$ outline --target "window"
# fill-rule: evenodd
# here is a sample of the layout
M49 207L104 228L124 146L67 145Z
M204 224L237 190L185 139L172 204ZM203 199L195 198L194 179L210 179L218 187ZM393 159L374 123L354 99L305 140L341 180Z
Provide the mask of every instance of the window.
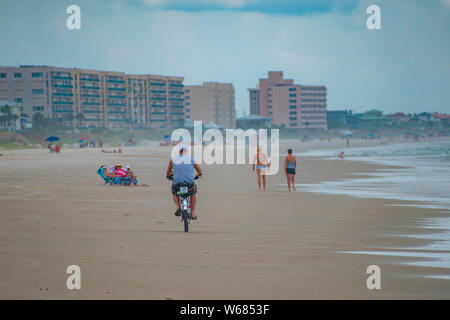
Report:
M44 90L42 89L32 89L32 93L35 94L43 94L44 92Z
M7 76L7 74L5 73L0 73L0 78L6 78Z
M185 105L188 106L190 105L190 102L186 102Z
M296 94L289 94L289 97L296 97Z
M185 99L190 99L190 96L185 96Z
M297 119L297 117L289 117L289 120L292 121L296 121Z
M15 102L19 103L23 102L23 98L15 98Z
M14 73L14 77L17 78L22 78L22 73Z
M297 106L295 105L291 105L290 104L289 109L297 109Z
M185 93L190 93L190 90L188 88L186 91L185 89Z
M296 103L296 100L295 99L291 99L290 98L289 103Z
M190 109L185 109L186 112L190 112Z
M43 73L41 72L35 72L37 73L32 73L32 77L35 78L41 78L43 77Z
M295 86L294 88L289 88L289 91L296 91L296 90Z
M297 123L290 123L290 127L296 127L297 125Z
M44 110L44 106L33 106L32 109L34 111L43 111Z
M297 111L290 111L289 114L292 115L297 115Z

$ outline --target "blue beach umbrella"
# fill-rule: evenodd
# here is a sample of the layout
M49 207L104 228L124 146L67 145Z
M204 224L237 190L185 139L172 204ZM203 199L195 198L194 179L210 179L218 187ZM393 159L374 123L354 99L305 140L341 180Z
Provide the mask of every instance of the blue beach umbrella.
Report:
M47 141L52 142L60 140L60 138L55 136L49 136L51 137L47 137L46 140Z

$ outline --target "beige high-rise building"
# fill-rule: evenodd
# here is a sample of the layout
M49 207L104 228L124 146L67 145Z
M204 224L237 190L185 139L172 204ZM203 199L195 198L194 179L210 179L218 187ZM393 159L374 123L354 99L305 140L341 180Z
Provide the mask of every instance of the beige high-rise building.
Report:
M212 122L219 126L226 128L234 128L236 115L235 106L235 91L233 85L230 83L208 82L204 82L203 85L195 85L185 86L185 107L186 119L201 120L206 125Z
M83 127L100 127L115 128L138 127L161 128L172 128L183 125L185 117L184 110L184 92L183 77L177 77L158 75L131 75L120 72L101 71L72 68L61 68L46 66L22 66L18 67L0 67L0 100L14 101L21 106L21 111L29 116L29 123L35 113L40 113L56 121L72 121L79 124Z
M327 129L327 118L326 114L327 102L327 87L318 85L296 85L292 79L284 79L282 71L269 71L267 79L259 79L258 88L249 89L251 113L271 118L271 123L279 126L283 125L288 128L312 128Z

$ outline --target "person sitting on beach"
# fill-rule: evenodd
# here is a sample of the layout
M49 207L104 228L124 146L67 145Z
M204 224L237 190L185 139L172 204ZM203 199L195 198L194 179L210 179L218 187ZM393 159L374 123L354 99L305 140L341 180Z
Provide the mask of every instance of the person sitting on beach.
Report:
M284 167L287 179L288 190L290 193L291 189L291 184L292 186L293 191L296 191L295 184L295 178L296 170L295 172L296 166L296 159L292 154L292 149L288 149L288 154L285 158L285 162Z
M126 165L125 168L125 169L127 172L127 176L132 177L130 178L135 178L135 176L132 170L131 171L131 167L130 165Z
M254 172L255 170L255 166L257 167L256 168L258 180L259 191L261 191L261 177L262 175L263 185L263 190L265 193L266 189L266 170L269 170L270 164L268 161L267 155L266 154L261 152L263 147L259 146L258 145L257 150L253 160L253 164L252 167Z
M115 175L118 177L123 177L127 176L127 170L123 169L121 164L116 164L115 169Z
M55 152L55 150L50 142L47 146L47 148L48 148L50 153Z
M107 176L111 178L114 178L115 176L115 166L109 166L106 171Z

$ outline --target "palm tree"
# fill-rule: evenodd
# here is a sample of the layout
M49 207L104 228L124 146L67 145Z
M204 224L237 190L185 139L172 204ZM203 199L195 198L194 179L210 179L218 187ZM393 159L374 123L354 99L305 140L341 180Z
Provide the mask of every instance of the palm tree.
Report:
M11 117L12 122L13 120L14 130L15 132L17 129L17 121L19 118L20 117L16 114L12 114Z
M73 124L75 118L73 114L74 113L69 113L64 116L64 120L70 122L72 127L74 126L74 122Z
M85 118L84 114L81 112L80 112L74 117L77 119L78 123L78 126L80 129L82 122Z
M42 113L38 112L34 114L32 119L33 125L39 128L43 124L44 120L44 115Z
M1 120L3 127L9 127L10 125L12 112L11 111L11 107L8 105L3 105L0 110L1 116Z

